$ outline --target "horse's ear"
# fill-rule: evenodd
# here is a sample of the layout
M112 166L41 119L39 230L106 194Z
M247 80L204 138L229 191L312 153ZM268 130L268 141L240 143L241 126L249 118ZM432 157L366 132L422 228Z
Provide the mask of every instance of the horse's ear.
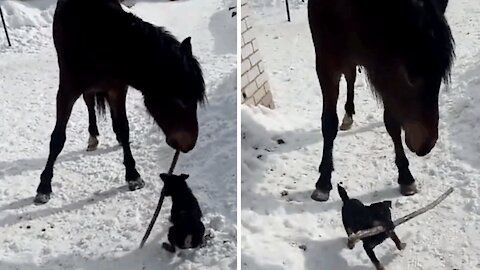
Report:
M186 180L189 176L188 174L181 174L180 177L182 180Z
M185 40L184 39L180 45L180 49L184 55L191 57L193 55L192 50L191 41L191 37L187 37Z

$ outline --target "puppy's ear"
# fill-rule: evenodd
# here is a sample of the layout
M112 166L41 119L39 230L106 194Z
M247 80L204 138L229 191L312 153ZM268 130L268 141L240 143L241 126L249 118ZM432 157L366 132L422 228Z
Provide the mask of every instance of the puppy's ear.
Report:
M184 55L189 56L187 57L192 57L192 52L191 37L187 37L186 39L182 41L180 45L180 49Z
M166 181L169 179L169 175L165 173L161 173L160 176L160 177L164 183Z
M392 201L391 201L387 200L389 201L384 201L383 203L386 207L391 208L392 208Z
M180 177L180 179L185 180L190 176L187 174L182 174L178 177Z

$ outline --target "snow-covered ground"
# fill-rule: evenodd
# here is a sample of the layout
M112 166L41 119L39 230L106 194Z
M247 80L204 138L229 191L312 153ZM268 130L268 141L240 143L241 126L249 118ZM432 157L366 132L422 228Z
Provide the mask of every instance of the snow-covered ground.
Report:
M242 269L303 269L314 270L375 269L360 244L350 251L346 246L346 236L341 220L341 203L336 189L332 191L330 201L323 203L312 201L310 195L318 178L317 169L321 159L322 147L321 122L321 92L314 68L314 53L307 21L306 4L296 0L290 1L292 22L286 22L285 2L280 0L264 1L249 1L260 47L273 91L276 110L242 106L242 234ZM478 131L480 111L477 107L480 102L480 6L477 0L458 0L449 2L447 16L456 41L456 59L450 88L441 90L440 107L441 113L440 138L432 153L423 159L407 152L412 173L417 180L421 192L411 197L401 197L396 183L397 171L394 162L393 144L383 125L382 109L366 85L363 75L357 77L355 92L356 115L354 125L350 131L340 132L335 142L333 183L342 182L351 196L356 197L367 203L388 199L393 201L393 218L405 215L432 201L451 186L455 187L454 193L433 210L399 227L396 234L408 245L405 251L397 251L390 240L374 249L388 270L439 269L480 269L480 135ZM346 93L346 82L342 81L338 105L339 119L343 118ZM286 144L278 144L277 139L283 139Z
M205 248L193 251L182 251L173 256L161 248L161 242L165 241L169 225L168 219L171 203L167 199L150 239L141 251L138 246L153 213L162 185L158 175L168 169L174 152L164 143L164 136L145 110L141 95L134 89L129 90L127 104L132 150L139 171L146 182L146 188L133 192L126 191L122 149L117 145L109 118L99 121L100 145L97 151L87 153L87 111L82 98L77 102L67 129L67 143L56 164L53 182L54 195L48 205L34 206L32 202L40 175L47 158L49 140L55 119L55 98L58 82L58 69L51 34L52 17L56 1L50 0L14 1L0 1L10 31L13 47L8 47L1 28L0 37L0 269L46 269L108 269L123 270L146 269L236 269L236 95L236 17L232 18L227 9L233 1L218 0L198 1L140 1L130 10L145 20L165 27L181 39L191 35L194 54L198 56L204 70L209 100L205 108L199 108L200 135L196 148L189 154L181 155L175 172L190 174L189 183L203 209L205 225L215 236Z

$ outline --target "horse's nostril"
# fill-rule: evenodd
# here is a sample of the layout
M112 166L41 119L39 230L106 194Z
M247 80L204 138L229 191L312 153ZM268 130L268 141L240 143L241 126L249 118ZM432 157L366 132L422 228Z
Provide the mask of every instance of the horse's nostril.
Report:
M196 141L196 137L191 136L189 133L183 132L176 132L170 135L167 139L167 143L168 145L176 150L179 150L185 153L186 153L193 149L195 145Z
M436 144L437 139L436 137L434 138L429 138L425 139L421 145L417 148L416 148L414 152L418 155L416 156L424 156L430 153Z
M429 150L433 149L436 144L437 139L433 139L435 140L431 140L428 146L428 149L431 149Z
M409 130L410 131L406 131L405 137L405 141L409 149L413 152L417 152L419 151L421 147L420 138L419 138L417 133L413 131L413 132Z
M176 150L178 150L179 146L178 148L178 142L174 139L173 139L170 137L168 137L166 141L168 145Z
M405 141L409 149L414 152L419 156L424 156L432 150L436 143L437 139L436 130L432 129L427 129L425 126L418 122L413 122L411 123L406 123L404 127L405 133Z
M434 147L436 144L437 138L433 138L435 139L431 139L425 143L423 148L421 152L420 150L420 154L422 154L422 156L426 155L431 152L431 151Z

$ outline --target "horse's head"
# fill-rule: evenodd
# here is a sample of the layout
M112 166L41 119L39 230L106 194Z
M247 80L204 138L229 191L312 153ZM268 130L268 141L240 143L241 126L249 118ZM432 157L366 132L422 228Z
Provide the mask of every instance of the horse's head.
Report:
M167 74L163 80L165 90L161 91L155 91L144 93L146 107L166 136L166 141L169 146L185 153L193 149L196 143L198 136L197 105L203 103L205 99L205 85L200 65L193 55L190 38L186 38L176 49L176 54L175 58L180 58L171 61L171 66L167 67L165 73Z
M401 68L398 79L393 79L388 83L389 89L388 93L382 93L382 96L386 112L394 121L398 122L405 133L405 142L410 150L420 156L426 155L432 150L436 143L438 136L439 108L438 105L439 92L442 78L427 78L423 76L417 76L413 77L408 75L405 69Z
M395 89L389 105L395 109L397 118L405 132L405 142L410 150L420 156L427 155L435 146L438 136L439 108L439 92L442 81L448 83L450 79L450 71L454 56L454 41L449 27L443 13L448 2L447 0L425 1L424 13L415 20L418 24L411 34L411 38L404 49L402 64L398 72L401 83L397 81L395 85L390 85Z

